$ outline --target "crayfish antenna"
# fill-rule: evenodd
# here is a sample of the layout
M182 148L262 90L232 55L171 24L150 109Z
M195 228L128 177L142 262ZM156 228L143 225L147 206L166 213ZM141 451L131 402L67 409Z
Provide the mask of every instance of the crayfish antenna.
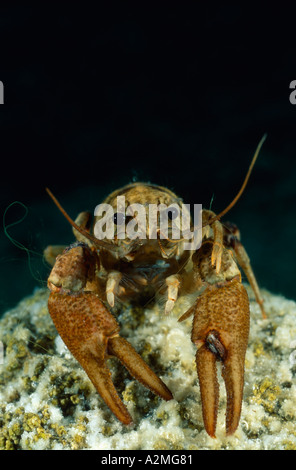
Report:
M253 157L246 176L242 185L239 191L235 197L231 202L224 210L214 217L208 221L205 225L210 225L216 221L216 220L220 220L236 203L243 193L247 184L253 168L260 152L261 148L267 137L267 133L265 133L261 139L256 149L255 153Z
M45 188L47 192L55 204L66 219L71 225L74 228L85 237L88 239L98 247L105 248L112 251L116 251L119 249L118 246L112 244L98 239L90 234L90 233L81 228L80 226L75 223L67 213L53 194L49 189L50 188Z

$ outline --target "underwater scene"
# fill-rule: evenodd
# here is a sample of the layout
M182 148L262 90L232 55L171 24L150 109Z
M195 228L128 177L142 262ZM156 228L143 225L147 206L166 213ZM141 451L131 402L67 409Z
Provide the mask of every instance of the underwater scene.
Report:
M0 239L0 450L94 450L115 452L150 451L183 456L191 464L197 450L296 450L296 157L296 78L291 37L292 20L271 9L263 14L241 7L201 7L197 15L190 7L133 9L119 5L114 11L61 6L56 10L43 7L0 7L0 35L3 46L0 61L1 234Z

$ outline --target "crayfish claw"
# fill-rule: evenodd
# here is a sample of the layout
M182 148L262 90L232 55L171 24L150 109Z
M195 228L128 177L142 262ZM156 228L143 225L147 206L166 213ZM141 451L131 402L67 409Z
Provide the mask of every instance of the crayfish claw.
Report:
M107 346L109 338L119 333L119 326L115 319L98 298L97 296L91 293L81 293L74 295L69 295L59 292L52 292L49 298L48 305L50 314L55 325L62 339L70 351L81 365L98 392L107 405L120 421L125 424L130 424L132 419L125 406L118 395L111 378L111 373L106 364L107 354Z
M203 417L206 431L211 437L215 437L219 400L219 385L217 377L217 362L221 362L222 368L222 376L225 383L227 398L226 421L226 434L230 435L234 433L239 423L243 395L245 355L248 341L249 327L249 310L248 297L245 289L238 279L233 279L217 285L208 287L197 300L194 306L195 313L193 321L192 340L197 348L196 358L197 370L200 387Z
M111 378L111 374L106 361L110 355L117 357L137 380L154 392L166 400L173 399L172 394L162 381L136 352L129 342L119 336L119 326L114 317L94 293L84 292L73 295L70 295L60 292L51 292L48 303L49 311L55 325L61 337L68 348L81 365L106 404L118 419L125 425L130 424L132 419L124 404L118 395Z

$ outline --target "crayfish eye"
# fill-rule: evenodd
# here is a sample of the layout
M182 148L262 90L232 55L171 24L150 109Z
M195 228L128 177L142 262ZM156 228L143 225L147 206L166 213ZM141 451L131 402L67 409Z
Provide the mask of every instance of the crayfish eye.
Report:
M168 208L166 212L167 212L168 219L170 220L174 220L179 216L179 212L178 209L173 207L174 208Z
M125 220L125 214L123 213L115 213L113 217L113 220L116 225L120 225L124 224Z

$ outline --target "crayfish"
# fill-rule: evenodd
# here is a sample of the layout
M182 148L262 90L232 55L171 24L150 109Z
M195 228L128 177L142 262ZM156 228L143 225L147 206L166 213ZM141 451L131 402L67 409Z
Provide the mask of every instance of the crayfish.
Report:
M265 318L263 302L248 256L241 242L238 228L232 223L221 223L221 219L234 205L244 190L265 137L265 135L257 148L243 185L235 198L224 211L217 215L210 210L202 210L200 227L201 241L199 249L185 249L185 237L172 238L173 223L182 208L182 200L168 188L146 183L133 183L115 191L106 198L104 204L112 209L110 213L110 222L114 229L114 236L108 240L96 237L96 228L103 217L85 212L80 213L74 222L47 188L48 193L72 226L76 242L65 248L52 246L46 249L46 258L54 265L47 281L50 292L48 306L51 317L64 343L83 368L102 398L119 420L125 424L131 423L132 419L115 388L106 362L109 356L116 356L124 365L135 379L165 400L173 399L172 394L166 385L150 368L126 339L120 336L120 326L112 312L118 298L121 306L131 299L135 300L160 292L166 297L164 315L172 313L178 296L196 291L197 299L191 307L178 321L182 321L193 314L192 340L196 347L196 360L205 429L211 437L215 437L219 399L219 386L217 378L217 361L221 362L227 395L226 424L226 435L232 435L239 425L243 395L244 379L244 365L249 333L249 302L238 265L242 268L253 290ZM160 216L166 210L168 225L166 233L156 227L160 217L154 218L155 228L150 218L144 219L141 236L121 238L122 230L135 221L135 213L125 210L133 204L158 207ZM124 195L124 207L118 212L116 200ZM149 237L153 231L155 236Z

